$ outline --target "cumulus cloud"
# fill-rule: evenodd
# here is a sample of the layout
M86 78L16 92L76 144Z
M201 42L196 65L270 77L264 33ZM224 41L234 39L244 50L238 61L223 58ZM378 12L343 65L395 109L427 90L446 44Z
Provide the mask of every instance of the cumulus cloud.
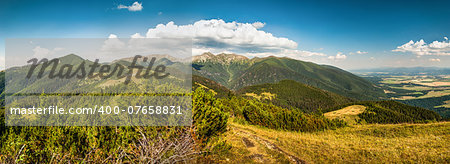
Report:
M350 52L349 54L351 55L360 54L366 54L369 52L365 51L358 51L354 52Z
M369 52L363 51L356 51L357 54L367 54Z
M122 42L122 41L118 39L117 35L113 34L110 34L107 40L105 40L103 45L101 49L103 51L109 51L122 50L126 44Z
M139 34L135 34L130 38L118 38L117 35L110 34L108 38L104 40L101 46L98 50L101 50L94 56L100 59L107 61L111 61L120 58L128 57L136 55L143 55L160 54L169 55L173 57L181 59L190 58L192 53L192 41L187 39L159 39L145 38Z
M127 6L123 5L122 4L117 7L119 9L128 9L130 11L141 11L143 8L142 3L136 2L134 2L131 6Z
M336 61L344 60L348 57L346 55L341 52L339 52L335 55L337 56L328 56L328 59Z
M326 54L315 52L300 50L297 49L298 45L296 42L284 37L278 37L268 32L261 30L266 24L262 22L245 23L235 22L226 22L221 19L212 19L210 20L201 20L197 21L192 24L182 25L177 25L173 22L169 22L166 24L159 24L153 28L150 28L144 36L139 33L132 34L130 38L187 38L192 39L193 43L192 54L197 55L207 52L218 53L231 53L242 54L251 57L280 56L285 56L293 58L316 56L327 56Z
M289 57L291 58L305 60L303 57L324 56L329 56L323 53L301 50L297 49L298 44L294 41L290 40L287 38L274 36L273 34L260 30L267 24L260 22L247 23L231 22L226 22L220 19L213 19L209 20L201 20L197 21L192 24L182 25L177 25L173 22L169 22L166 24L159 24L152 28L149 28L145 35L138 33L131 35L130 45L141 42L138 39L145 38L178 39L187 39L192 40L192 55L199 55L206 52L210 52L214 54L223 53L228 53L241 54L250 57L264 57L268 56ZM121 44L115 41L118 36L111 34L108 40L105 42L104 49L111 49L117 46L121 46ZM340 60L343 57L339 56Z
M265 25L265 23L259 22L254 22L253 24L252 22L253 27L255 27L257 29L263 28Z
M284 48L287 49L293 49L297 48L297 43L284 37L276 37L269 33L258 29L263 27L265 24L260 22L250 23L226 22L220 19L213 19L209 20L201 20L192 24L184 25L176 25L173 21L166 24L158 24L155 28L151 28L147 31L146 36L148 38L192 38L198 44L240 48L251 48L274 49Z
M430 58L429 61L434 62L439 62L442 61L438 58Z
M265 57L269 56L284 57L289 57L295 59L303 59L304 57L319 56L327 56L326 54L322 53L308 51L300 50L290 50L284 49L286 50L282 50L279 52L249 52L241 54L250 57ZM203 52L205 52L204 50Z
M131 38L146 38L139 33L136 33L132 35L131 34Z
M61 48L57 47L53 49L49 49L38 46L37 46L31 50L34 52L33 57L33 58L37 58L39 59L43 58L47 58L56 53L63 50L63 48Z
M422 39L419 41L414 42L413 40L409 41L409 42L397 47L397 48L391 51L396 52L409 52L419 56L428 55L450 55L450 43L448 40L448 38L444 37L445 41L432 41L434 42L428 44Z
M303 57L318 56L327 56L326 54L317 52L314 52L302 50L284 50L283 54L292 55L298 55Z

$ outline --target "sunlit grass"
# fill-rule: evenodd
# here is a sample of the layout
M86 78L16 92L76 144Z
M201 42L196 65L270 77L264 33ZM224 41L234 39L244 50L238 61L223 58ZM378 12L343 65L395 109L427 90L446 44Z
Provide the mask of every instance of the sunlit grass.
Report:
M324 116L328 118L329 119L338 119L343 120L349 124L352 125L357 124L357 120L359 120L360 119L358 115L359 114L364 112L366 108L365 106L361 105L352 105L338 110L325 113Z
M248 131L257 135L263 137L277 145L286 151L292 153L298 157L311 163L374 163L450 163L450 122L441 122L443 123L419 124L375 125L360 125L332 130L310 133L291 132L285 131L275 130L253 126L235 124L231 124L232 127Z

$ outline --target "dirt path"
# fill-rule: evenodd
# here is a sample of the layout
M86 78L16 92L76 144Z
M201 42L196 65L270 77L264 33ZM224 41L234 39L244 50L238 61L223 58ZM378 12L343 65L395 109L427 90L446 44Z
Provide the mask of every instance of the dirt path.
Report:
M306 164L307 162L295 156L288 153L276 145L263 138L245 130L237 128L238 127L232 127L232 129L236 135L242 137L242 141L249 151L253 153L250 156L250 158L258 162L268 163L267 162L271 160L266 158L267 154L266 156L267 153L261 151L261 148L258 148L259 144L257 143L259 143L266 148L270 150L275 151L278 153L283 155L289 159L291 163L302 164Z

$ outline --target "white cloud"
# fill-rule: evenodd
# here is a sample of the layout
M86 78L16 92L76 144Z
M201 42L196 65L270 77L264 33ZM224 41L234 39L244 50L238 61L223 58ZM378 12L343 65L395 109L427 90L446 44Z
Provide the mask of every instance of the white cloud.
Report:
M40 46L36 46L33 50L34 54L33 56L37 58L42 58L43 56L47 56L50 52L50 50L46 48L41 48Z
M448 40L440 42L441 41L432 41L434 42L428 44L422 39L419 41L414 42L413 40L412 40L405 44L397 47L397 48L391 51L398 52L409 52L419 56L426 55L450 55L450 43ZM445 36L444 39L446 38Z
M367 54L369 52L363 51L356 51L357 54Z
M213 19L209 20L201 20L197 21L192 24L182 25L176 25L173 21L166 24L159 24L153 28L150 28L144 36L139 33L132 34L131 39L142 38L185 38L192 39L193 44L192 51L192 55L199 55L206 52L210 52L214 54L225 53L232 53L245 55L249 57L264 57L269 56L288 57L298 59L305 57L320 56L329 56L323 53L301 50L297 49L298 44L295 42L287 38L277 37L270 33L260 30L267 24L260 22L248 23L230 22L226 22L220 19Z
M358 51L354 52L350 52L349 54L351 55L360 54L366 54L369 52L365 51Z
M430 58L429 61L434 62L439 62L442 61L438 58Z
M162 12L158 12L158 15L162 15L164 13Z
M348 57L346 55L341 52L339 52L335 55L337 56L328 56L328 59L336 61L344 60Z
M202 20L198 21L193 24L183 25L176 25L173 21L166 24L159 24L154 28L149 29L146 35L147 38L192 38L196 42L200 44L214 44L218 46L227 46L243 48L252 48L275 49L284 48L289 49L293 49L297 48L297 43L286 38L273 36L272 34L258 29L264 26L264 24L260 22L250 23L226 22L220 19L213 19L209 20Z
M131 34L131 38L146 38L139 33L136 33L132 35Z
M326 54L322 53L308 51L300 50L291 50L285 49L278 52L249 52L241 54L250 57L266 57L270 56L283 57L287 57L295 59L304 59L304 57L321 56L327 56ZM204 50L203 52L205 52Z
M110 38L118 38L117 35L113 34L111 34L107 37Z
M107 61L117 60L116 59L138 55L142 55L161 54L170 55L173 57L181 59L191 57L192 51L192 44L191 40L185 39L163 39L145 38L137 33L130 38L118 38L116 35L112 34L109 35L108 39L103 40L103 44L101 46L98 50L101 50L96 54L93 56Z
M253 27L255 27L257 29L263 28L265 25L265 23L259 22L254 22L253 24L252 22Z
M0 55L0 68L2 71L5 67L5 63L6 65L5 60L5 55L1 54Z
M142 3L136 2L134 2L131 6L127 6L123 5L122 4L117 7L119 9L128 9L130 11L141 11L143 8Z
M318 56L327 56L326 54L317 52L314 52L302 50L284 50L285 54L290 55L290 54L294 55L298 55L303 57Z
M57 47L51 50L49 49L38 46L37 46L31 50L34 52L33 57L34 58L42 59L43 58L47 58L53 55L59 51L65 50L62 48Z
M118 39L117 35L114 34L110 34L107 40L105 40L103 45L102 46L101 50L104 51L110 51L110 52L118 50L123 50L125 45L125 43L124 43Z

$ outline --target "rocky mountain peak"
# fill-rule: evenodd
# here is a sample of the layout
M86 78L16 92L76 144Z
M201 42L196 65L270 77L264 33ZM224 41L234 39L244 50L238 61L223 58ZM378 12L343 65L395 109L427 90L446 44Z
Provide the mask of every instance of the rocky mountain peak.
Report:
M237 62L249 60L250 59L246 57L241 55L234 54L230 54L222 53L215 55L209 52L207 52L200 55L196 56L193 57L193 62L207 62L205 61L213 62L217 62L223 64L228 64L232 62Z

